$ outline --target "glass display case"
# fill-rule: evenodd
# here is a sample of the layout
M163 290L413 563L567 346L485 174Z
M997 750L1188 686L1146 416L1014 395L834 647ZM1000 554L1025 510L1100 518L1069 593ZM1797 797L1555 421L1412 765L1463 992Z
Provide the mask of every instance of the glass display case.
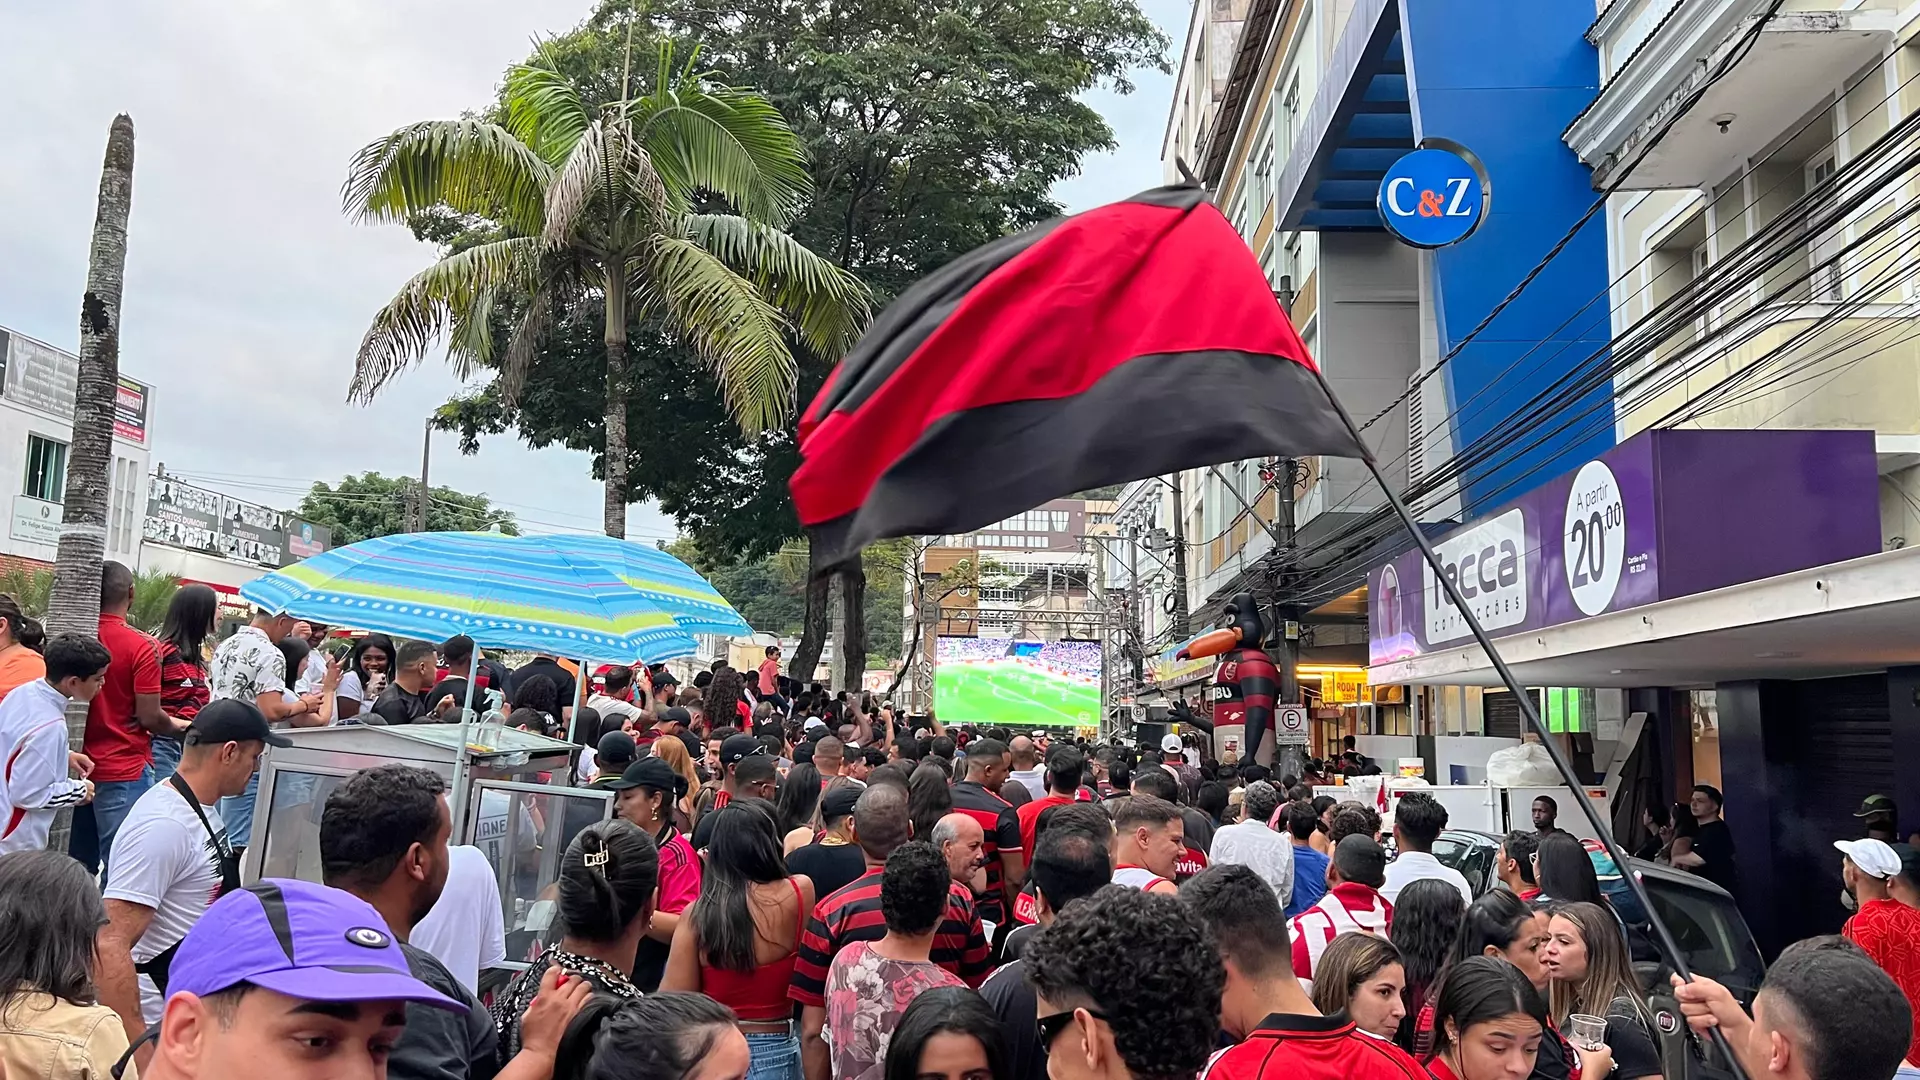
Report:
M326 799L343 779L361 769L396 762L428 769L453 786L456 760L466 756L470 788L464 815L453 805L453 844L472 844L484 853L496 876L507 930L509 961L522 961L539 948L553 931L553 899L560 857L579 830L612 816L614 793L570 786L577 745L514 729L472 730L464 747L458 725L348 726L285 730L294 746L270 749L262 759L253 844L245 853L241 873L247 883L269 876L321 881L319 826Z

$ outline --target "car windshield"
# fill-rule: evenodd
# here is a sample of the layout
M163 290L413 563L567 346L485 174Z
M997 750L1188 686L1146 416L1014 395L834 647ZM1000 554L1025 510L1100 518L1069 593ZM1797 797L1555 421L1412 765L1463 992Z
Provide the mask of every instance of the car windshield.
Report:
M1473 837L1444 834L1433 844L1432 853L1439 862L1461 873L1467 880L1475 897L1481 894L1492 884L1490 877L1496 846L1485 843L1476 843Z
M1643 879L1658 917L1670 931L1692 970L1727 986L1743 1001L1751 1001L1764 973L1764 963L1738 912L1727 897L1703 889L1693 888L1648 874ZM1663 983L1668 972L1660 972Z

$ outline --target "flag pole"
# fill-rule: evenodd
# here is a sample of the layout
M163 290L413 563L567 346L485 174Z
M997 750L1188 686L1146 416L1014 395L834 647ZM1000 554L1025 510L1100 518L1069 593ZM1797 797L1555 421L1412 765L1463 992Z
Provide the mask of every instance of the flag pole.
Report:
M1357 451L1390 506L1409 532L1442 589L1486 655L1504 687L1511 692L1528 727L1538 736L1586 819L1650 920L1657 944L1676 974L1684 981L1693 981L1693 975L1676 940L1660 917L1645 886L1614 839L1610 825L1601 819L1557 741L1545 726L1533 702L1462 595L1456 582L1445 573L1441 558L1406 504L1392 488L1353 420L1325 380L1325 375L1315 368L1316 379L1356 444ZM1747 1077L1724 1034L1716 1025L1707 1034L1739 1078Z

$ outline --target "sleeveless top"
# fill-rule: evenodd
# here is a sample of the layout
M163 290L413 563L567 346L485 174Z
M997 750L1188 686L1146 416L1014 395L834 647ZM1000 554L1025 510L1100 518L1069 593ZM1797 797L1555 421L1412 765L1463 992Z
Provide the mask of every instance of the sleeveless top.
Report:
M702 959L700 963L701 992L733 1010L741 1022L785 1021L792 1016L793 1004L787 996L797 958L799 939L796 935L795 950L774 963L757 964L751 971L737 971L710 966ZM789 878L798 902L798 930L803 933L808 915L798 883Z
M1120 866L1115 868L1112 879L1114 884L1145 890L1151 889L1156 883L1169 880L1143 867L1133 866Z

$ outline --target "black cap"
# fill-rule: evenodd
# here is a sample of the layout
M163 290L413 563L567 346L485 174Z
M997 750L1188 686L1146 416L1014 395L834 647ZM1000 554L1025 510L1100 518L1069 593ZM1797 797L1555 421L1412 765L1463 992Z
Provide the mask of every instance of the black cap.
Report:
M289 747L293 745L291 740L273 731L264 715L254 704L234 698L226 698L210 702L201 708L184 737L184 742L190 745L259 741L275 747Z
M684 794L687 785L685 780L670 765L660 758L649 755L638 760L627 766L618 779L606 785L609 790L619 791L642 787L660 791L672 792L677 796Z
M852 814L858 799L864 789L853 783L840 783L829 788L823 796L820 803L823 821L832 821Z
M601 737L596 750L597 761L606 765L622 765L634 761L637 755L637 745L632 736L623 731L612 731Z
M1859 810L1854 816L1858 818L1863 818L1883 813L1895 813L1897 809L1896 805L1891 798L1883 794L1874 794L1868 796L1862 803Z
M692 713L684 707L674 706L661 711L658 715L655 726L662 724L677 723L684 727L690 726L692 722Z
M652 683L657 687L672 685L678 685L679 681L663 665L649 669L649 677Z
M766 748L759 738L748 734L735 734L727 738L721 745L719 759L723 767L734 765L747 757L766 753Z

